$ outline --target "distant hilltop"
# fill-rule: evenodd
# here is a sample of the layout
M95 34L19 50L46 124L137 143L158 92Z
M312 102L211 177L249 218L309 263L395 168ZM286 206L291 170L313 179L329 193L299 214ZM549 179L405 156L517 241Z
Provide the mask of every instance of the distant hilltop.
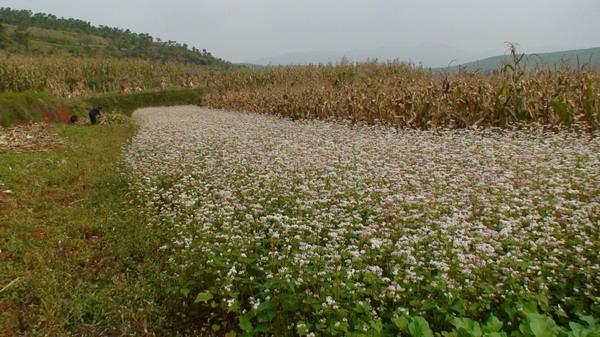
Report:
M551 69L555 69L563 65L567 65L573 67L589 67L600 69L600 47L598 48L583 49L544 53L535 53L525 54L523 61L526 69L531 69L536 66L540 66ZM456 66L450 67L451 70L456 70L463 69L472 70L491 71L499 69L503 65L512 61L510 55L501 55L483 59L476 61L463 64Z
M486 52L477 54L440 44L423 44L413 47L390 47L348 51L344 52L324 51L289 53L273 57L250 61L249 64L264 66L270 65L274 66L339 63L343 58L353 62L364 62L370 60L376 60L381 62L394 61L410 62L416 65L437 70L447 69L454 70L463 69L489 71L498 69L503 63L511 61L509 54L501 55L499 51ZM587 66L600 67L600 48L591 48L556 52L527 54L524 59L526 67L530 69L537 64L542 64L548 67L557 67L562 64L567 64L574 67L578 66L582 67Z
M95 26L84 20L59 18L53 14L36 13L26 10L16 10L9 8L0 8L0 50L13 54L38 55L68 55L80 57L92 57L130 58L164 62L169 61L189 64L204 65L216 65L229 63L214 56L205 49L201 50L175 41L162 41L147 34L133 33L129 29L125 29L103 26Z

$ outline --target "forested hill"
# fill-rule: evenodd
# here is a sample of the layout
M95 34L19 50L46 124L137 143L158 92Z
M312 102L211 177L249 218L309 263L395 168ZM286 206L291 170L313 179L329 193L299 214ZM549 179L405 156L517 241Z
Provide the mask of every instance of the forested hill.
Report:
M548 69L555 69L565 65L577 68L593 68L600 69L600 47L598 48L582 49L544 53L524 54L523 65L526 69L532 69L536 67L540 67ZM479 70L484 72L488 72L500 69L505 64L511 64L511 57L508 55L501 55L463 64L458 66L450 67L450 70L457 71L461 69L475 70ZM443 70L442 67L436 70Z
M0 8L0 49L11 53L40 55L67 54L84 57L92 56L142 59L154 61L169 61L192 64L205 65L212 65L227 64L227 62L213 56L210 52L173 41L162 41L147 34L134 33L129 30L104 26L95 26L88 22L81 20L60 18L54 15L41 13L33 13L27 10L16 10L8 8Z

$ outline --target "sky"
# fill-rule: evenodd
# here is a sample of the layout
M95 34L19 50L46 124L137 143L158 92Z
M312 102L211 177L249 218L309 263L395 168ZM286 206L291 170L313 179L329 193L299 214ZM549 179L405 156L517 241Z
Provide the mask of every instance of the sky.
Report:
M537 52L596 47L600 47L600 0L287 0L32 0L0 0L0 6L50 13L62 17L72 17L98 24L130 29L135 32L148 33L163 40L173 40L210 51L216 56L234 62L241 62L293 52L333 51L427 44L441 44L476 53L503 50L505 41L517 42L526 52Z

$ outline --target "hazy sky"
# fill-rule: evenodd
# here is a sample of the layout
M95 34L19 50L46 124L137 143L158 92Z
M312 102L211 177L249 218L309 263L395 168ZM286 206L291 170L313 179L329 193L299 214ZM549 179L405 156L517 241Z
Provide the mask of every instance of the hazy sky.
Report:
M439 43L474 52L501 50L507 40L517 42L527 51L543 51L600 46L600 0L338 0L100 0L0 0L0 6L52 13L58 16L79 18L93 23L128 28L136 32L146 32L165 40L176 40L200 48L205 48L217 56L235 62L299 51L368 49L386 46L411 46L423 43Z

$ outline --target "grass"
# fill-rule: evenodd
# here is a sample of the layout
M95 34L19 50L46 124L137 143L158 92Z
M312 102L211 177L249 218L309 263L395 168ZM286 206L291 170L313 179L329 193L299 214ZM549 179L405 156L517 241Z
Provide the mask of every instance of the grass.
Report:
M101 95L93 96L85 99L84 102L94 105L99 105L108 111L118 111L130 115L135 110L142 107L155 106L190 105L194 105L199 104L206 89L193 89L171 88L172 89L161 91L148 91L131 94L110 93Z
M61 107L65 106L62 100L55 97L50 94L42 92L22 92L20 93L0 93L0 126L7 126L30 121L40 122L45 118L55 120L60 117Z
M104 111L123 113L130 116L135 109L152 106L194 105L200 103L207 88L193 89L188 89L174 86L162 91L146 91L132 94L110 93L83 98L74 98L70 100L63 99L44 92L26 92L14 93L10 92L0 93L0 126L9 126L21 123L32 122L39 122L44 120L66 122L73 113L87 118L87 112L92 106L101 105Z
M60 125L56 128L69 144L66 148L40 153L0 155L0 190L10 189L15 193L0 203L0 311L0 335L8 337L16 336L119 335L137 335L159 323L159 310L153 299L153 288L144 275L154 275L152 253L155 249L156 238L148 237L144 229L145 221L138 210L130 208L126 178L120 173L118 164L122 148L135 131L133 125L113 125L89 127Z

